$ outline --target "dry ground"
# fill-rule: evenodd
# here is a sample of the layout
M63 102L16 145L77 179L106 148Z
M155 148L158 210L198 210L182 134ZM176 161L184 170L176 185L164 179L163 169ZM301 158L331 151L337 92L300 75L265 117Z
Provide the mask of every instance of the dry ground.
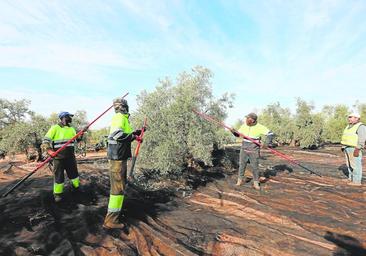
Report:
M345 181L343 158L338 148L328 148L314 152L307 152L283 148L282 152L292 155L305 165L321 174L322 177L311 175L297 167L290 165L265 151L261 163L263 181L261 191L252 190L250 182L240 187L235 186L237 176L236 169L215 167L202 171L187 170L178 180L160 180L155 177L142 176L136 184L129 186L123 212L122 220L127 224L125 230L105 231L101 226L108 202L109 186L107 163L103 153L91 155L78 161L84 190L80 194L74 194L67 188L64 202L56 205L52 199L52 177L48 168L42 169L29 179L25 184L5 198L0 198L0 255L366 255L366 186L356 187L348 185ZM10 162L6 159L0 161L0 193L3 194L18 179L34 168L34 163L25 164L20 158ZM235 147L226 149L226 154L235 165L239 150Z

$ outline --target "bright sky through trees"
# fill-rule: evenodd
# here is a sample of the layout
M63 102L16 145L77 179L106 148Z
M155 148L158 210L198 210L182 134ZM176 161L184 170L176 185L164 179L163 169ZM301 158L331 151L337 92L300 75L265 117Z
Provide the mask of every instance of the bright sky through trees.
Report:
M340 0L321 1L317 0L291 1L210 1L144 1L140 0L98 1L30 1L2 0L0 4L0 80L1 98L32 100L30 109L45 115L63 110L72 111L85 109L90 120L111 104L113 98L130 91L128 99L133 110L136 96L142 89L153 90L158 80L168 76L174 78L181 72L198 65L209 68L214 74L213 83L213 93L219 95L226 91L236 93L235 108L229 111L228 122L232 124L247 112L263 109L268 104L279 101L281 105L294 108L297 96L307 101L313 100L316 106L339 103L351 106L358 100L364 103L366 96L365 84L366 78L366 1ZM108 125L108 116L97 123L97 128Z

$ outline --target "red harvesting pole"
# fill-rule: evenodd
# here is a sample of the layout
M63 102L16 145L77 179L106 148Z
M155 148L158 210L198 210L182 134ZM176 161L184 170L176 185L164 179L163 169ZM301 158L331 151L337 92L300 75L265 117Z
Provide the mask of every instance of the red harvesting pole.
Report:
M129 178L133 177L133 173L135 165L139 152L142 141L146 127L147 122L147 118L145 116L143 126L141 130L141 133L137 141L138 142L136 147L135 150L134 154L132 158L131 169L129 174Z
M5 197L14 190L20 185L27 179L41 168L46 164L52 160L56 155L64 149L77 138L83 135L89 128L92 124L93 124L113 107L113 105L112 105L102 113L80 131L69 140L60 148L54 152L54 153L41 163L37 165L35 169L25 176L10 189L5 193L1 197ZM128 94L127 92L122 98L126 97Z
M206 114L197 111L193 109L192 111L204 119L211 122L223 127L231 131L235 131L241 137L250 141L259 146L261 146L262 145L258 142L249 137L244 135L245 134L240 133L231 127L220 121L215 119L212 117ZM317 175L317 176L321 177L321 175L311 170L305 166L304 166L295 159L280 152L271 148L268 148L269 151L274 154L294 164L299 166L313 174Z

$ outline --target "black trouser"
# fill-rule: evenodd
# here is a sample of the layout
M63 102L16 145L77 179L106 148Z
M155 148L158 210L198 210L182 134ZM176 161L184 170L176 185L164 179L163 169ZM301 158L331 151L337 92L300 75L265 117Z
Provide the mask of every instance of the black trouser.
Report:
M55 183L59 184L64 183L64 171L66 170L67 175L70 180L74 179L78 177L78 172L76 160L74 157L70 157L72 158L59 159L55 159L53 160L54 166L54 177Z

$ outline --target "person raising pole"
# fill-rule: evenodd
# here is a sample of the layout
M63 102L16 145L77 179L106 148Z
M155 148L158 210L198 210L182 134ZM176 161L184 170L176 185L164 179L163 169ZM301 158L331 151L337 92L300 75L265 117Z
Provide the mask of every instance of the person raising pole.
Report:
M253 174L253 186L256 190L260 190L259 179L259 173L258 162L260 154L261 137L266 136L265 140L261 147L265 148L272 143L272 141L274 134L266 127L262 125L257 122L258 116L254 113L249 113L244 121L244 122L237 132L233 129L231 131L235 137L240 137L240 133L249 138L247 139L243 139L240 151L239 162L238 179L236 185L239 186L243 184L243 180L247 180L244 175L248 162L251 166Z
M112 118L109 136L108 137L108 141L107 156L109 163L110 189L110 196L108 206L107 214L106 214L103 226L106 229L120 229L124 227L124 224L119 222L119 215L121 211L125 197L126 182L127 174L127 160L132 157L131 150L131 142L135 140L141 141L140 137L141 131L140 129L134 131L131 126L129 120L129 108L127 100L119 98L112 101L115 112L115 114Z
M67 175L71 182L74 191L78 191L80 183L77 165L75 155L75 150L74 150L76 141L75 140L68 144L66 148L55 156L55 151L61 148L71 139L76 135L76 131L74 127L71 126L73 114L71 114L68 112L62 112L58 114L59 120L58 124L54 125L49 129L44 138L41 145L43 152L47 152L49 156L54 158L53 164L54 182L53 187L53 191L54 199L56 203L61 201L64 190L64 171L66 171Z

